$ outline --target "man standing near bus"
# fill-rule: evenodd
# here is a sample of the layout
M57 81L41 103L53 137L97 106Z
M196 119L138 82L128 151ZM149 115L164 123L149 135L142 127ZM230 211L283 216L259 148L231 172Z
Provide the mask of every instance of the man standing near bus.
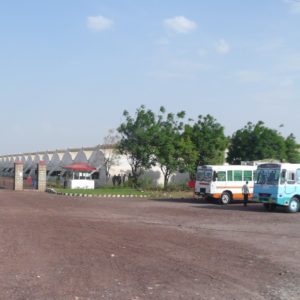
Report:
M243 202L244 206L246 207L248 203L248 198L249 192L248 181L246 181L246 183L242 186Z

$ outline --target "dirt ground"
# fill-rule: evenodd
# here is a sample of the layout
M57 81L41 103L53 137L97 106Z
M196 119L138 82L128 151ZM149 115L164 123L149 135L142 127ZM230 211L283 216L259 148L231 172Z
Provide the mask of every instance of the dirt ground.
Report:
M74 198L30 191L22 192L0 190L0 299L68 299L78 300L85 299L117 299L124 300L153 299L234 299L238 300L257 299L300 299L300 214L287 214L281 210L272 213L266 212L260 204L251 204L246 209L239 203L223 206L198 200L171 199L167 200L155 200L140 198Z

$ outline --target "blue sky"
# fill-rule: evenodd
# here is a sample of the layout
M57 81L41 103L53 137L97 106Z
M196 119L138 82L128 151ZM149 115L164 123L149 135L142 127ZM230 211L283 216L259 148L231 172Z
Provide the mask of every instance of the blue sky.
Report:
M198 115L212 114L225 128L227 136L250 122L264 121L266 126L280 131L285 137L292 132L300 144L300 0L217 0L213 1L195 0L39 0L2 0L0 4L0 97L1 101L0 154L7 154L74 147L101 145L110 128L117 128L123 120L122 113L126 108L132 115L142 103L157 113L161 105L169 112L185 111L188 117L196 119Z

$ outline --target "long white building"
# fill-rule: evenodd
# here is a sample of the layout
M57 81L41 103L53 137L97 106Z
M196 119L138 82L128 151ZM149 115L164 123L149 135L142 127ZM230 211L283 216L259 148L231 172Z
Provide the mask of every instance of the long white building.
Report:
M93 147L88 147L47 151L6 155L0 156L0 176L13 176L14 172L14 164L19 161L23 162L23 172L24 176L28 176L34 174L39 161L45 161L47 168L47 179L56 178L59 174L62 175L65 171L64 166L74 163L87 163L97 169L93 174L96 186L101 186L106 184L107 180L106 176L105 159L107 155L111 155L112 151L108 151L110 146L108 145L100 145ZM120 155L115 158L109 172L110 178L114 175L127 175L132 171L125 155L124 156ZM157 166L144 172L143 176L148 178L154 184L163 185L163 174L158 166ZM188 179L188 174L177 173L172 175L169 181L176 183L185 183Z
M65 171L62 167L77 162L82 162L90 164L97 169L94 177L96 180L98 186L106 182L106 178L104 164L104 154L101 150L101 146L94 147L91 147L50 151L44 151L38 152L17 154L5 155L0 156L0 176L13 176L15 162L19 161L23 162L23 173L25 177L34 174L37 167L37 163L40 161L45 161L47 168L47 178L55 177L59 174L63 174Z

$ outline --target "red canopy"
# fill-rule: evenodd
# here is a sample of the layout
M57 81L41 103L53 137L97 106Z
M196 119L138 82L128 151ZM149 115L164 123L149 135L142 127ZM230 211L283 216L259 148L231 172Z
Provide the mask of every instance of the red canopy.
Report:
M187 186L191 188L195 188L195 181L189 181L188 183L187 181Z
M63 168L68 169L75 171L93 171L97 169L85 163L73 163L75 164L68 165L63 167Z

